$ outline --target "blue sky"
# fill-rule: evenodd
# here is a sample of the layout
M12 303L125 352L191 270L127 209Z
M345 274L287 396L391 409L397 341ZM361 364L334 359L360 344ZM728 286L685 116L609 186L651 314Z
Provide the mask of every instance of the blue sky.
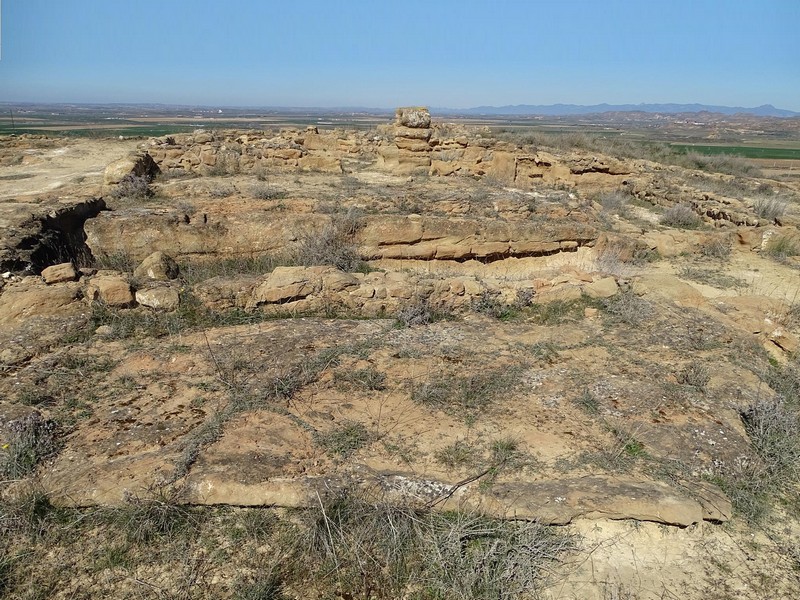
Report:
M2 59L0 63L0 101L137 102L265 106L348 106L391 107L410 104L462 108L483 105L576 103L694 102L739 106L774 105L800 112L800 0L574 0L570 1L516 0L350 0L2 0Z

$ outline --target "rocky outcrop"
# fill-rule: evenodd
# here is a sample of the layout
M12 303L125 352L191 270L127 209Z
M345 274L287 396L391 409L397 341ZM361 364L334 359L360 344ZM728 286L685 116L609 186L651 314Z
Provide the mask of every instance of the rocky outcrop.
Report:
M430 169L432 147L431 140L432 134L430 113L427 108L417 107L397 108L394 126L384 129L390 139L389 143L378 148L379 166L393 171L400 174L411 174L417 172L427 173Z
M358 238L360 255L366 260L385 259L450 260L460 261L475 260L487 262L512 257L544 256L566 251L575 251L578 247L592 244L598 235L595 229L582 223L572 222L537 224L526 222L487 222L470 219L451 219L411 215L404 217L385 217L373 220L368 219Z
M104 175L104 182L105 186L118 184L130 176L141 177L145 177L148 181L152 181L159 172L159 168L151 155L146 152L140 152L118 160L111 163L106 167Z
M40 204L18 203L3 203L0 208L0 271L26 271L37 273L49 266L62 263L69 259L83 259L88 252L84 240L84 223L104 210L106 205L102 197L78 200L47 201Z
M252 132L219 132L199 131L192 134L168 136L152 139L146 147L147 152L154 160L160 169L175 173L195 173L207 175L224 175L242 173L262 173L271 169L315 171L329 173L342 173L342 156L360 152L362 141L358 135L340 136L334 132L320 133L316 128L312 127L303 132L297 130L287 129L275 134Z
M154 309L168 311L172 311L178 308L180 304L180 297L179 292L175 287L163 286L152 287L136 290L135 295L135 299L138 304L142 306Z
M233 214L207 214L204 219L184 219L156 210L122 210L105 213L86 224L87 243L95 256L125 254L141 261L155 250L174 256L278 254L296 246L297 239L323 230L332 220L331 216L316 214L274 214L257 208ZM581 222L564 219L542 223L526 221L498 221L413 215L397 216L364 216L354 241L363 260L394 259L443 260L465 261L473 259L488 262L511 257L546 256L593 244L598 234L594 228Z
M449 311L481 310L481 306L488 305L524 307L527 303L579 298L582 291L596 298L607 298L619 292L614 277L578 272L565 272L554 279L523 279L512 281L500 278L467 276L439 277L403 272L345 273L333 267L279 267L264 277L243 276L228 278L217 277L195 285L192 292L209 308L217 310L237 307L277 314L289 312L310 314L337 311L365 316L394 315L411 306L422 306Z
M101 273L89 280L86 292L86 296L89 301L98 301L112 307L116 307L125 308L133 306L135 302L134 292L128 280L123 276L113 273Z
M82 290L80 284L71 282L47 285L38 277L26 277L4 287L0 296L0 324L15 325L33 317L65 316L81 309Z

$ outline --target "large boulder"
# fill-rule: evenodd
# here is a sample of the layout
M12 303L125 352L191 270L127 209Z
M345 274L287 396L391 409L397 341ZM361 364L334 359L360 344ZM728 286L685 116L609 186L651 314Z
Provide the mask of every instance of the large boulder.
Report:
M75 307L80 306L81 289L79 283L64 283L56 285L44 285L38 277L27 277L22 280L7 285L0 296L0 324L18 324L22 321L32 317L63 315L73 312Z
M119 183L129 176L146 177L150 181L158 174L160 170L158 166L149 153L143 153L141 154L133 154L129 156L115 161L111 163L106 167L104 175L104 185L114 185Z

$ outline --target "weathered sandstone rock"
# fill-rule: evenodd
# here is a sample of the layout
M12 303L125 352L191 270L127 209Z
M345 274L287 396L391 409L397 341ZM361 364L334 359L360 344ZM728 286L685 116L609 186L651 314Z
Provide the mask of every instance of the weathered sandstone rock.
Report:
M42 272L42 277L47 285L76 280L78 275L72 263L60 263L62 264L55 265L45 268Z
M86 292L86 296L89 301L100 301L110 306L117 307L131 307L135 302L135 298L129 282L121 275L104 274L93 277L89 282Z
M106 168L104 175L104 184L109 185L118 184L129 175L140 176L144 176L152 180L159 171L159 167L153 159L148 153L141 153L129 156L110 163Z
M429 110L424 107L401 107L396 110L396 120L397 124L410 128L419 129L429 128L431 124L431 118Z
M172 257L160 251L156 251L143 260L134 271L134 277L141 278L148 278L154 280L165 281L177 278L179 274L179 267Z
M180 303L180 299L178 290L172 287L162 286L137 290L135 294L135 299L138 304L151 308L169 311L177 309Z

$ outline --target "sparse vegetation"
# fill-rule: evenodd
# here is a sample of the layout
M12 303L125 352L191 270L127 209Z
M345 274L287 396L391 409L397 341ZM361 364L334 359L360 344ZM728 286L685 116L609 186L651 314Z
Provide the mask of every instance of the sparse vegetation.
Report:
M680 384L692 387L700 391L704 391L711 378L711 374L708 368L701 364L696 363L692 363L679 372L676 377Z
M759 217L772 221L778 219L783 216L787 208L787 203L783 198L772 196L757 199L754 203L753 208L755 212Z
M150 185L150 178L145 175L140 176L132 174L129 174L118 183L113 189L111 193L111 197L118 200L123 199L131 201L137 201L146 200L155 195Z
M600 407L600 403L594 394L588 389L584 389L582 393L576 398L575 403L589 414L598 414Z
M666 226L684 229L698 229L702 224L702 220L692 208L687 205L682 204L675 205L665 210L661 217L661 223Z
M598 196L597 200L601 205L604 212L621 216L625 216L627 212L627 207L631 200L631 196L627 191L617 190L615 191L602 193Z
M321 231L305 233L300 238L294 254L295 263L305 266L314 266L323 265L332 266L346 272L355 272L364 269L366 265L358 254L354 241L354 236L362 226L361 216L356 210L332 215L331 220Z
M386 386L386 375L373 367L368 367L360 369L343 371L335 371L335 381L346 386L372 391L384 390Z
M436 451L434 455L435 459L440 463L451 468L460 468L472 466L479 459L479 450L474 445L469 443L465 440L456 440L456 441Z
M505 393L509 392L517 385L519 376L519 369L512 367L487 369L482 372L459 377L441 375L427 382L413 385L411 396L414 401L430 407L458 414L473 415L478 412L487 410L495 400Z
M652 315L654 311L652 305L646 300L631 292L623 292L602 301L602 306L606 313L618 320L629 325L635 326L639 326L646 322Z
M250 187L250 193L253 198L264 200L275 200L284 198L287 196L286 192L275 186L263 181L255 184Z
M364 424L356 421L345 421L326 432L317 432L314 436L315 443L331 455L345 458L367 445L371 441L372 436Z
M11 421L7 425L9 436L0 446L0 475L5 479L18 479L31 474L40 462L55 455L59 450L61 446L58 434L59 430L58 424L53 420L45 418L38 412L33 412L27 415Z
M700 246L699 250L701 255L708 258L712 258L722 260L726 260L730 257L732 250L730 241L721 237L713 237L705 240Z
M800 244L795 237L788 235L774 234L768 241L765 248L766 253L774 258L783 260L787 258L800 255Z

